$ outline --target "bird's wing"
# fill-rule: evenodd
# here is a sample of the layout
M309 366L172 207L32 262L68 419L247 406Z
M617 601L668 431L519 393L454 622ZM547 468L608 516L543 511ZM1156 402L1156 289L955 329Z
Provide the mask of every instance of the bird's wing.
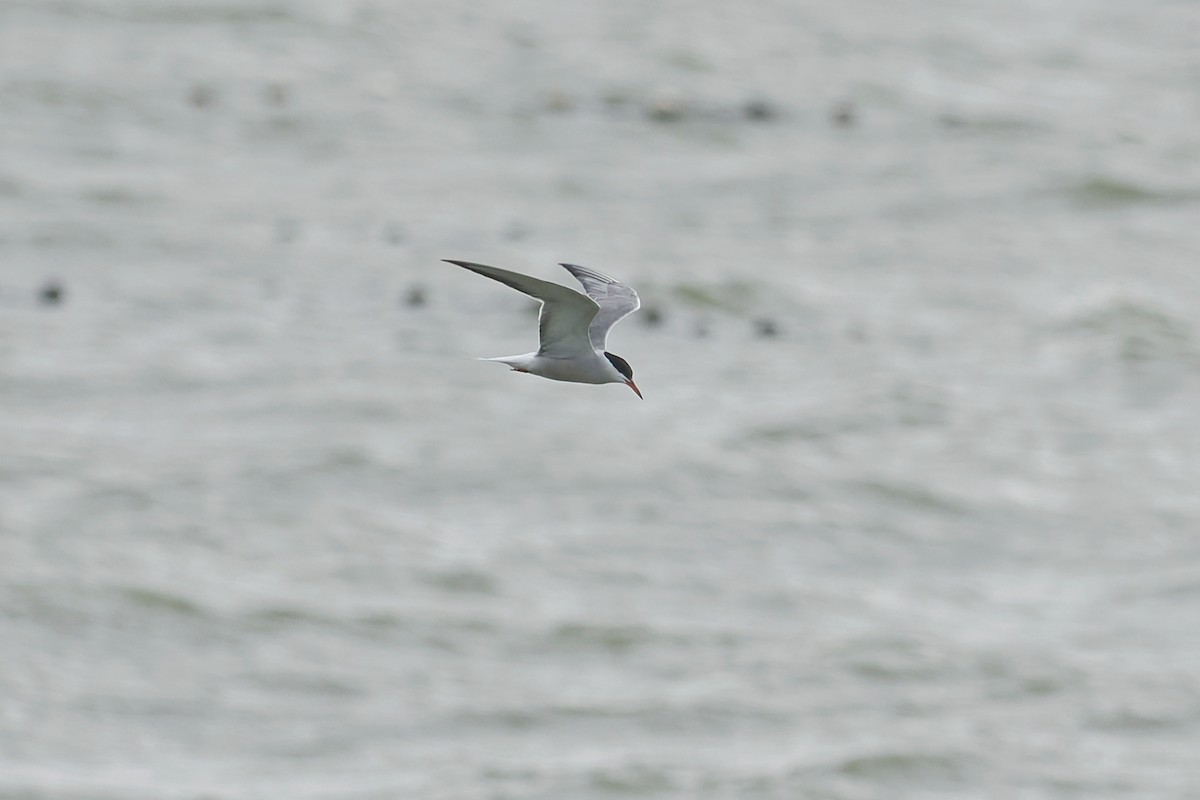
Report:
M571 358L594 351L588 335L589 326L599 310L598 304L587 296L567 287L500 268L469 262L445 259L451 263L495 280L541 301L542 305L539 317L539 354L552 358Z
M577 265L563 263L559 264L566 269L580 281L588 295L599 307L599 311L590 323L589 334L592 347L598 351L605 351L608 331L622 319L640 308L640 300L634 289L611 278L597 271Z

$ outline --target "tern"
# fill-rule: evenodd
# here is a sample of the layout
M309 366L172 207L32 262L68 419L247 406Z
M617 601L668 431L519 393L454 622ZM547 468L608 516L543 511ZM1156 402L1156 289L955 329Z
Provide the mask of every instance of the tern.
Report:
M560 264L582 284L586 295L564 286L500 268L471 262L445 259L447 263L459 266L504 284L540 301L539 328L539 347L536 352L512 356L482 359L506 364L515 371L536 375L553 380L592 384L625 383L641 398L642 394L633 380L633 371L626 360L605 350L609 331L616 323L640 308L640 300L634 289L592 269L565 263Z

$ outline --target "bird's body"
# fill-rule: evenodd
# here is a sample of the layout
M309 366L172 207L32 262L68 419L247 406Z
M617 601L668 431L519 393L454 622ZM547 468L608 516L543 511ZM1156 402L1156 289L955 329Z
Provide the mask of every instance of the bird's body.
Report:
M613 365L603 358L550 358L536 353L481 359L506 364L516 371L524 372L553 380L593 384L601 384L613 382L618 379L613 375L614 370ZM621 376L620 381L626 380Z
M529 373L553 380L592 384L625 383L641 398L641 394L632 378L632 370L625 360L605 350L608 332L614 324L640 307L640 300L633 289L597 271L571 264L560 264L581 282L587 295L557 284L495 267L464 261L446 260L451 263L505 284L543 302L539 318L539 349L535 352L512 356L484 359L506 364L516 371Z

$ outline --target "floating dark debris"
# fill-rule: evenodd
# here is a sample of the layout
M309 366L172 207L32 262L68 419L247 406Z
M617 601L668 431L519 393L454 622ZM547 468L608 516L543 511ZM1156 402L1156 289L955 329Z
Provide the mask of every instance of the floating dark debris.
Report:
M656 306L650 306L641 308L640 318L646 327L658 327L662 325L664 321L664 315L660 308Z
M65 300L65 288L62 283L56 280L50 280L43 284L38 293L38 300L43 305L59 305Z
M402 302L407 306L411 308L417 308L425 306L427 302L427 296L424 287L416 285L409 288L402 298Z
M857 120L857 114L855 106L848 101L841 101L834 106L831 110L829 116L831 123L838 127L844 128L853 126Z
M756 334L761 338L774 338L778 336L780 332L776 322L768 318L761 318L754 321L754 329Z
M206 108L212 106L216 101L216 92L212 87L202 84L198 84L191 87L187 95L187 102L192 106L196 108Z
M743 113L746 118L753 121L768 121L778 117L778 111L770 102L764 99L756 99L748 102L742 108Z

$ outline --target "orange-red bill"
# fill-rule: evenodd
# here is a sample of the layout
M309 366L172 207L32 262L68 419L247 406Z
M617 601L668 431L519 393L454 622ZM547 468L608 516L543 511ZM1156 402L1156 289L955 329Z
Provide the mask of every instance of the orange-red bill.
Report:
M632 379L629 379L624 382L638 395L639 399L640 398L644 399L640 391Z

